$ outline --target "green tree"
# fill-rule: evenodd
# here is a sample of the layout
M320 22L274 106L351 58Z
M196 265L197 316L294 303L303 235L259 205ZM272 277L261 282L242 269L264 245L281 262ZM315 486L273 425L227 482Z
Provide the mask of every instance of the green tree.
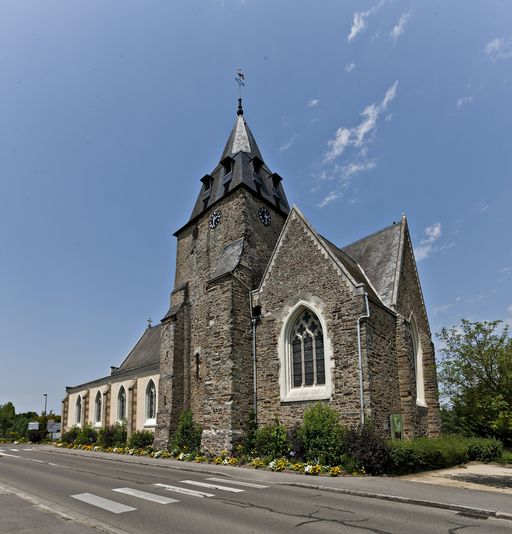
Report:
M443 344L441 351L443 356L439 371L442 393L448 400L451 407L451 414L445 414L445 421L448 422L451 430L455 429L465 434L496 437L508 445L512 445L512 339L507 326L503 326L500 321L471 322L463 319L460 327L443 328L438 336Z
M16 416L15 412L15 408L11 401L6 403L7 404L0 405L0 437L6 437L7 433L12 430L11 429L15 422Z

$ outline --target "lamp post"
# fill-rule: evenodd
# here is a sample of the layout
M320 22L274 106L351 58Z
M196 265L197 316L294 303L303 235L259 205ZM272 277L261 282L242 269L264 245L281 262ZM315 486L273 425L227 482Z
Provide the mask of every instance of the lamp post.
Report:
M46 416L47 408L47 395L46 393L44 394L43 395L45 399L44 409L44 413Z

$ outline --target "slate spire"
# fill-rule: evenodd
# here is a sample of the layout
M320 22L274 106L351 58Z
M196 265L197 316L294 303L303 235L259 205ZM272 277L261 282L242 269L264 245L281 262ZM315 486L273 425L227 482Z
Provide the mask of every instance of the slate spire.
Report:
M273 173L266 165L253 135L245 119L241 98L239 98L236 119L218 164L212 172L201 179L202 187L196 202L189 222L227 196L236 188L243 186L250 189L265 202L286 215L289 211L289 206L281 182L281 178L277 173Z

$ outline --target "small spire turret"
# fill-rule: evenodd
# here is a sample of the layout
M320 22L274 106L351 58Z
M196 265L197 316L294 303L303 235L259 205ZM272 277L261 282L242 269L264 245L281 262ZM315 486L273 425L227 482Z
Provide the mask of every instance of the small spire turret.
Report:
M242 100L242 98L238 98L238 104L237 115L239 116L243 115Z

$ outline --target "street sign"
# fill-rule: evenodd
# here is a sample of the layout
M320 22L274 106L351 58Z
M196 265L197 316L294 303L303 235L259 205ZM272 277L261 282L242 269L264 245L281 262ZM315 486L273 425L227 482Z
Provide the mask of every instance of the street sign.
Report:
M28 425L28 430L39 430L39 423L37 422L29 422Z

